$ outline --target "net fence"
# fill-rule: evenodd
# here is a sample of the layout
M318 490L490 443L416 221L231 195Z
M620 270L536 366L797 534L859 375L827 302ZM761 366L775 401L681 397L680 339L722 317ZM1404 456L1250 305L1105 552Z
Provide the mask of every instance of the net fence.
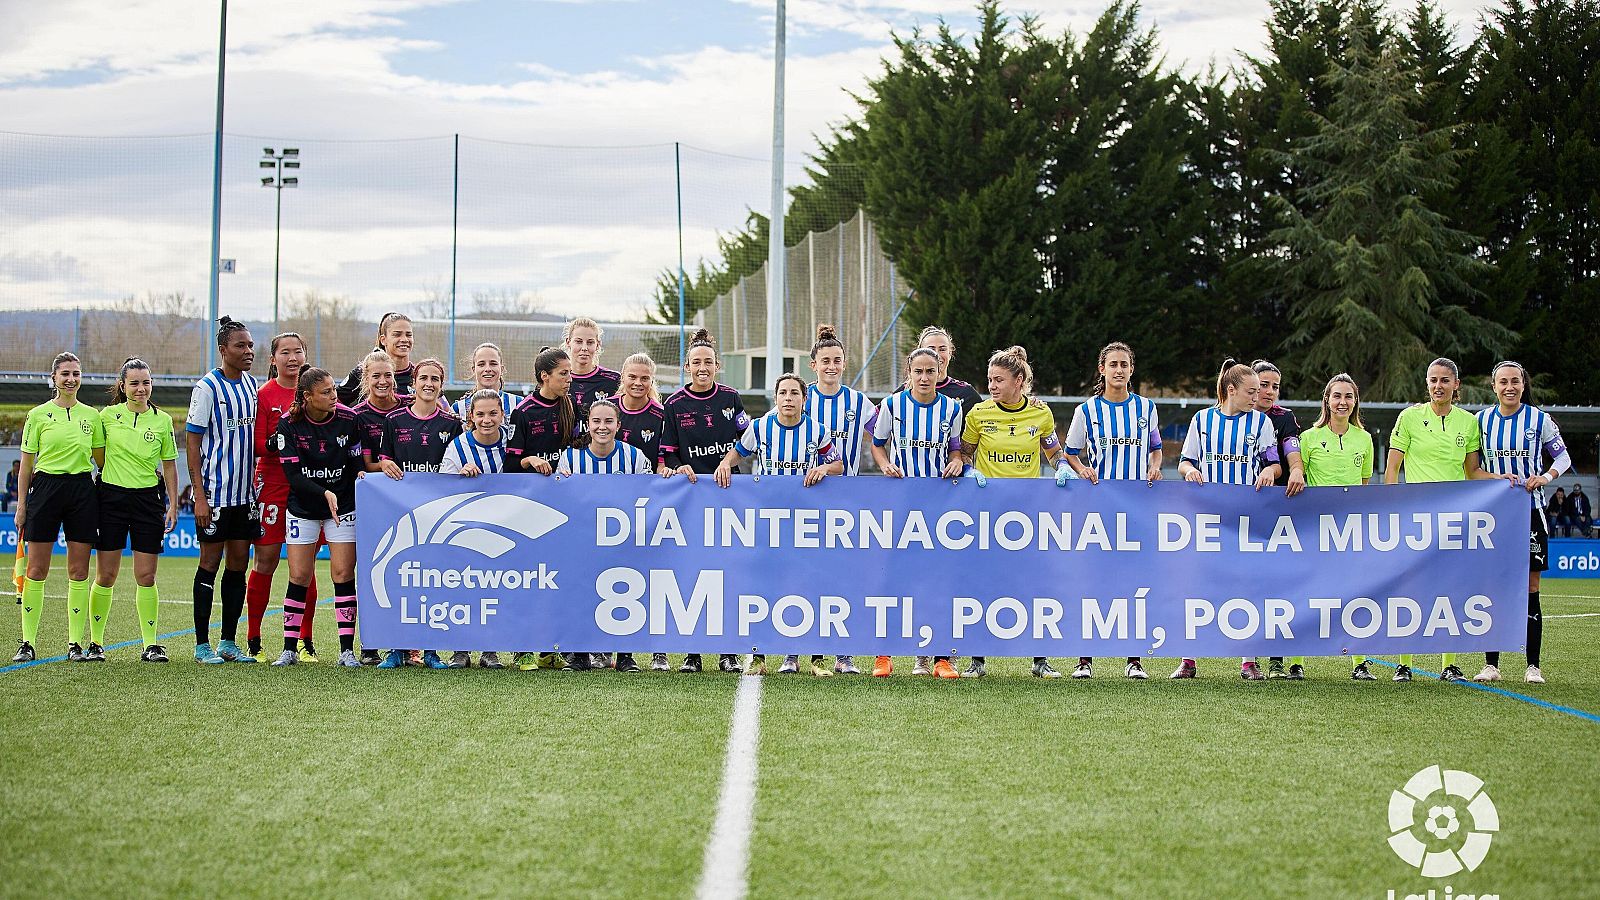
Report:
M454 135L403 140L334 141L226 134L223 152L221 259L219 311L249 323L260 346L277 328L303 334L312 363L345 372L372 346L379 314L394 309L414 316L417 356L445 359L454 382L465 382L472 348L486 339L503 345L512 375L525 382L538 347L559 342L561 321L583 314L607 324L605 363L615 366L636 349L651 353L669 384L678 372L679 328L643 324L675 292L680 256L687 271L723 265L720 241L745 228L770 204L769 161L676 144L623 147L553 147ZM214 326L208 320L213 135L209 133L153 137L64 137L0 132L0 378L35 378L59 350L73 349L91 374L112 372L130 354L147 358L158 377L195 377L206 368ZM867 223L854 206L836 210L837 227L789 239L788 345L803 356L817 321L838 323L857 362L889 328L886 359L896 348L889 317L902 292ZM729 377L755 385L746 357L765 346L765 269L746 274L704 313L732 356ZM802 164L785 169L788 185L806 180ZM290 148L296 168L278 168ZM260 352L256 375L265 374L266 353ZM877 357L869 376L884 381Z

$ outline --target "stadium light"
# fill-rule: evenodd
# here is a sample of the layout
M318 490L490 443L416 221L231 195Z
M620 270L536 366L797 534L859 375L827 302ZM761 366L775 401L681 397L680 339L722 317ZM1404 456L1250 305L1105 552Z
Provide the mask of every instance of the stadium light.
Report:
M262 186L274 189L277 195L276 200L274 260L273 326L274 335L280 330L280 278L281 256L281 221L282 193L284 188L298 188L299 177L284 177L283 169L298 169L302 166L298 160L299 148L284 148L281 153L276 153L272 147L264 147L264 157L259 164L262 169L273 169L274 175L261 178Z

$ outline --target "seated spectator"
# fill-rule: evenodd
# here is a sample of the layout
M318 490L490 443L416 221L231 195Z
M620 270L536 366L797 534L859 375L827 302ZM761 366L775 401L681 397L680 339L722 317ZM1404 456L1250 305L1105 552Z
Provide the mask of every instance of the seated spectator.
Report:
M1565 513L1566 496L1565 489L1558 487L1548 501L1546 506L1545 513L1550 536L1565 536L1564 531L1568 525Z
M18 494L18 482L20 470L20 460L14 460L10 470L7 474L4 493L0 497L0 512L10 512L12 505L16 502Z
M192 484L186 484L180 495L179 502L180 513L192 515L194 510L194 490Z
M1567 537L1572 529L1576 529L1580 537L1590 537L1593 520L1593 513L1589 498L1584 493L1580 484L1575 484L1565 500L1564 516L1568 530Z

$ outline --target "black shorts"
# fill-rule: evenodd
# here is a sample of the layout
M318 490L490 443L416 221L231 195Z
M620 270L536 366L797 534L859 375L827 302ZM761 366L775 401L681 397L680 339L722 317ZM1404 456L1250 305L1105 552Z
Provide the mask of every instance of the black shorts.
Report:
M1530 537L1530 572L1537 573L1547 571L1549 567L1548 562L1548 528L1542 511L1535 509L1531 512Z
M99 486L99 537L96 547L97 551L119 553L129 546L130 538L132 550L139 553L160 554L165 546L165 507L160 486L132 489L102 482Z
M213 508L210 527L202 529L197 525L196 530L198 543L215 543L231 541L247 541L253 543L259 539L261 531L256 504L244 504L220 508Z
M27 542L54 543L63 529L68 542L95 544L98 531L98 504L95 484L90 474L84 473L66 475L34 472L26 498L24 537Z

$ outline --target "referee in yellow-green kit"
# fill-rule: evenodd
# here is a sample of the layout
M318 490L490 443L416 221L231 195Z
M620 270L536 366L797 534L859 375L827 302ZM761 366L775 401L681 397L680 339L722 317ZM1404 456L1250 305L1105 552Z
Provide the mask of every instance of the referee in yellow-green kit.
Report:
M166 650L156 642L159 599L155 582L158 561L166 536L177 520L177 457L172 416L151 404L153 381L149 365L140 358L129 358L122 366L112 392L113 404L100 411L106 439L99 483L99 534L96 549L96 581L91 593L91 656L100 648L124 549L131 545L134 560L135 600L144 647L141 658L147 662L167 662Z
M43 591L56 538L64 530L68 548L68 659L79 661L96 658L85 653L80 643L89 613L88 561L98 533L98 504L92 472L95 452L106 445L99 413L77 399L82 376L80 362L74 354L64 351L53 360L51 378L57 397L31 410L25 420L15 522L26 542L27 562L22 601L22 641L13 662L29 662L35 659L34 644L42 611Z

